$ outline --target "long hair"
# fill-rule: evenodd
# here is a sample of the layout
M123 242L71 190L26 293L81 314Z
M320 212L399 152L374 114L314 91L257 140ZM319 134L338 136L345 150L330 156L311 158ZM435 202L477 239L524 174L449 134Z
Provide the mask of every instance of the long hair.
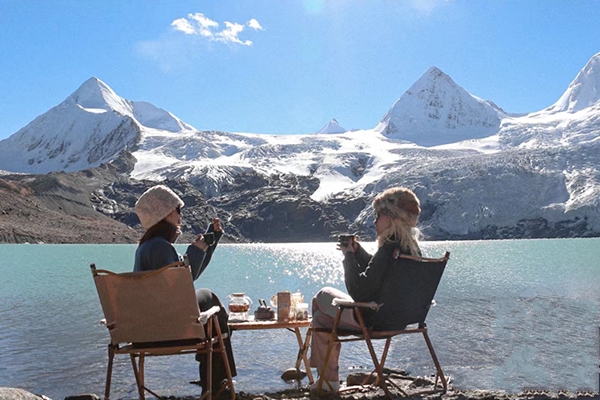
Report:
M411 255L416 256L420 256L420 249L418 243L418 239L420 235L420 232L418 228L409 226L399 218L391 218L391 225L378 236L377 239L378 247L380 247L387 243L398 242L403 252L407 252Z
M420 255L418 243L419 231L416 227L421 210L419 200L415 194L410 189L402 187L395 187L386 190L375 198L372 204L374 212L387 215L391 221L390 227L380 234L377 239L379 247L388 242L398 242L402 250L412 255Z
M159 236L164 238L171 243L175 242L179 235L178 227L170 223L163 219L148 229L141 238L138 243L138 246L154 237Z

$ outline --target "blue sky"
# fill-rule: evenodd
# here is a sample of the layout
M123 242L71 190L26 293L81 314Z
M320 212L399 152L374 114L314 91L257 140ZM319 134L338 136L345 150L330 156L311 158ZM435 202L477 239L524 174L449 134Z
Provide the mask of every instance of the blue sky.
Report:
M399 97L432 65L440 68L471 94L493 101L508 112L534 112L554 103L589 59L600 51L600 1L590 0L212 0L0 0L0 140L10 135L63 100L90 77L98 77L126 99L153 103L199 129L278 134L313 133L334 117L347 129L372 129Z

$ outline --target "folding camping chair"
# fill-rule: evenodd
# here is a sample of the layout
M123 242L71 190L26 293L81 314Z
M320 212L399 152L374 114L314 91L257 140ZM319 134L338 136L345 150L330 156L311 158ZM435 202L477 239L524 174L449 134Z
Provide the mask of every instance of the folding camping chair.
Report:
M411 394L426 394L447 391L447 381L444 375L428 335L425 319L432 304L434 296L448 260L450 253L446 252L443 258L436 259L399 255L399 262L386 278L387 283L383 285L382 290L392 290L398 300L393 304L383 304L356 302L335 298L332 304L338 308L332 329L320 328L310 328L314 332L324 332L329 333L329 341L323 364L323 371L327 367L334 344L352 341L365 341L369 350L375 370L364 379L361 386L372 381L372 385L381 387L384 391L387 398L392 398L388 386L388 382L402 392L403 390L385 377L383 371L391 341L396 335L422 333L436 369L435 382L432 389L423 390ZM396 315L402 316L393 322L395 326L386 327L386 330L378 330L366 326L362 309L371 309L375 312L379 311L380 307L394 307L397 311ZM338 329L343 309L352 309L360 326L360 330L346 331ZM376 339L386 339L380 361L371 342ZM317 394L322 392L325 384L330 384L320 376L317 385ZM358 387L348 387L341 391L356 389ZM440 391L438 379L442 386Z
M94 263L90 265L111 340L108 349L108 363L105 393L105 399L109 400L113 361L115 354L129 354L132 364L140 399L145 399L145 390L158 398L161 397L144 385L144 365L145 357L203 353L207 354L208 372L207 390L200 400L212 400L212 357L215 353L221 356L227 372L227 386L231 393L231 400L235 399L233 383L223 339L226 334L222 334L216 317L219 307L214 307L207 311L201 313L196 300L195 291L189 267L175 266L167 266L155 271L124 273L118 274L110 271L97 269Z

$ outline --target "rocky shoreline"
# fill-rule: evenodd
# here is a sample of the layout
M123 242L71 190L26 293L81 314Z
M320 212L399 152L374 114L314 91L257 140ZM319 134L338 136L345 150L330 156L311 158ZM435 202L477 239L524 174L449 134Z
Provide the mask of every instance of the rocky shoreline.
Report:
M408 377L404 371L398 371L388 370L386 374L395 387L390 386L390 391L394 399L458 400L541 400L548 399L581 400L600 399L599 393L591 391L555 391L540 389L525 389L516 394L508 394L502 391L488 390L462 390L453 388L451 382L448 383L447 393L423 394L417 392L431 390L435 386L434 377ZM334 395L326 394L320 397L311 392L306 384L289 389L276 392L256 393L236 392L236 400L305 400L321 398L326 399L359 400L376 400L385 399L385 395L382 389L369 386L359 386L358 382L365 378L360 374L351 374L347 379L347 385L355 385L350 387L343 387L340 393ZM0 387L0 400L56 400L43 395L34 394L19 388L10 388ZM78 394L67 397L63 400L98 400L103 398L96 394ZM170 395L163 398L170 400L197 400L200 396L182 396ZM218 400L229 400L227 396L219 396ZM438 388L442 386L438 383Z

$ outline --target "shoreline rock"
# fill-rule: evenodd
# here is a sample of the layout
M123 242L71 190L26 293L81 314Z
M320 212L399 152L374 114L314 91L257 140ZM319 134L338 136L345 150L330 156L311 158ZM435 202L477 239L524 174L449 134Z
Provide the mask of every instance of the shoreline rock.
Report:
M581 400L600 399L599 392L582 390L573 392L564 390L555 391L542 389L523 389L520 393L510 394L496 390L462 390L453 388L449 381L447 393L425 394L415 394L416 391L427 389L435 384L433 377L409 376L403 371L392 371L386 374L396 387L390 386L390 391L394 399L452 400L543 400L548 399ZM346 381L355 389L346 392L342 386L342 392L336 395L330 395L326 394L320 397L310 392L308 384L303 383L296 387L275 392L251 393L236 390L236 400L305 400L322 398L326 399L359 400L381 400L386 398L382 389L369 386L360 387L358 383L368 374L360 373L350 375ZM59 400L31 393L23 389L0 387L0 400ZM103 397L95 394L79 394L65 397L65 400L98 400ZM197 400L199 396L186 396L166 395L163 399L174 400ZM221 396L214 400L229 400Z

